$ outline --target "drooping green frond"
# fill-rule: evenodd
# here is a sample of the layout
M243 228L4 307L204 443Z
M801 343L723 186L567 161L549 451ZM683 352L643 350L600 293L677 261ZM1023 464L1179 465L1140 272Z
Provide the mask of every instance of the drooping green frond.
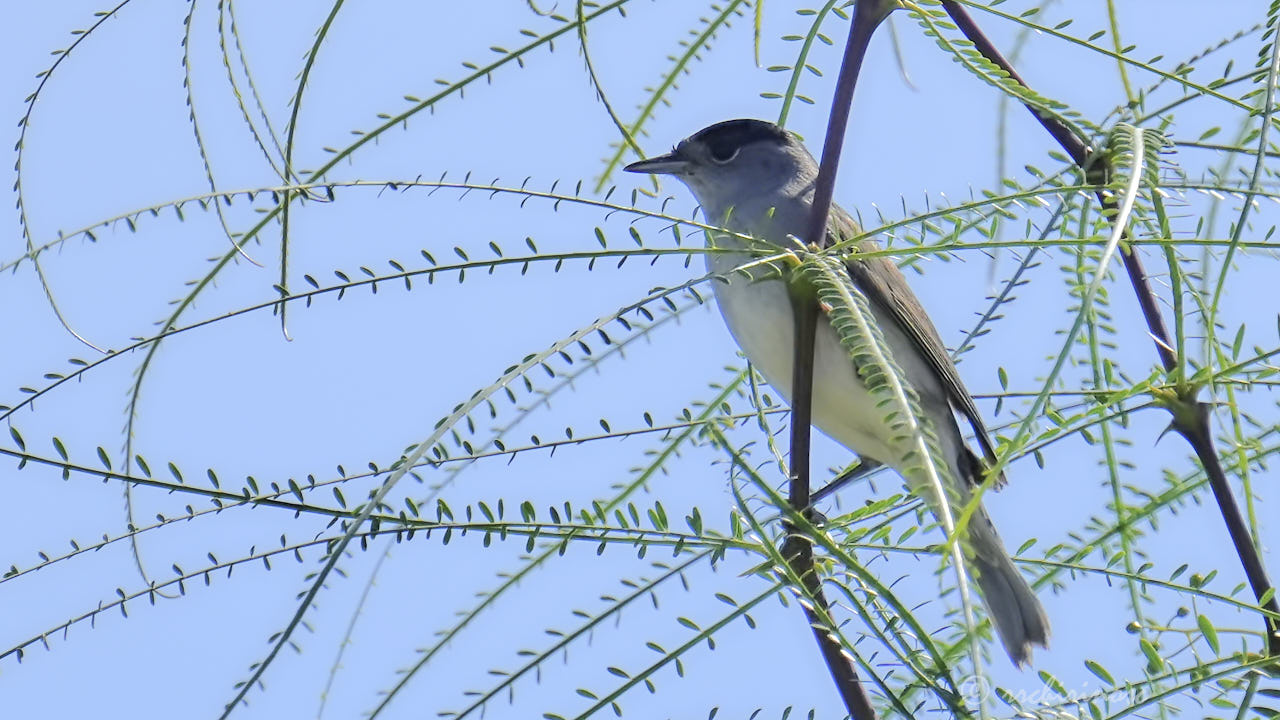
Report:
M824 254L801 256L801 263L795 272L799 281L811 284L825 315L830 321L856 372L883 415L882 421L897 435L892 444L903 451L900 470L916 492L922 493L941 521L948 538L967 629L972 637L975 627L962 546L964 527L953 514L952 505L960 500L955 489L962 479L953 477L941 451L935 429L921 408L918 397L898 365L866 298L853 283L841 258ZM975 636L971 654L975 674L980 672L979 651Z
M378 717L822 717L842 715L795 640L815 628L846 651L881 717L1271 717L1280 691L1265 664L1261 608L1224 541L1206 468L1217 461L1243 516L1244 538L1273 572L1270 474L1280 452L1280 342L1270 284L1277 262L1280 1L1151 14L1125 2L903 2L900 49L917 82L895 78L887 38L875 42L847 141L865 165L843 175L836 196L865 232L824 255L769 253L758 264L799 263L909 454L920 496L902 491L888 469L862 475L798 516L783 499L786 411L775 392L740 362L716 312L700 239L709 230L675 182L660 199L630 176L594 189L600 137L612 137L606 176L647 139L665 145L703 123L732 116L777 117L812 139L835 77L836 33L851 13L843 1L635 3L626 0L433 5L328 3L286 16L272 5L221 0L166 7L121 2L81 24L51 3L17 13L16 48L80 27L52 58L16 58L40 73L18 119L15 240L0 260L7 336L0 407L11 504L0 597L15 630L1 648L14 712L68 708L67 666L94 651L94 633L122 632L119 667L98 668L123 693L221 683L214 673L175 674L149 635L154 626L205 644L209 661L293 648L245 671L237 717L284 698L302 714L336 718L376 707ZM961 533L974 506L952 499L936 439L836 256L872 236L904 271L960 365L1011 485L983 500L1051 616L1054 646L1029 673L971 655L990 620L970 619L951 571L965 561ZM1077 130L1111 175L1081 172L1015 103ZM780 552L790 528L810 538L827 608L820 609ZM963 6L1033 88L1012 83L942 11ZM1164 429L1170 412L1203 411L1211 452L1195 455ZM1170 332L1156 355L1129 281L1136 271ZM818 437L813 462L838 475L850 454ZM221 612L249 589L266 619ZM279 268L259 269L267 246L285 217ZM78 357L64 327L112 353ZM122 387L131 390L122 454L117 411ZM128 545L146 548L147 579L132 571ZM131 520L118 515L119 490L137 500ZM292 344L270 328L287 309ZM954 542L929 542L939 523ZM991 133L996 105L1010 110Z

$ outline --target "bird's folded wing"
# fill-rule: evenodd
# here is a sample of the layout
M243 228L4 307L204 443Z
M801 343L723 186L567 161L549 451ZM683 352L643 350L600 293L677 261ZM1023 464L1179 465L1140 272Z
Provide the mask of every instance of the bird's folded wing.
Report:
M966 417L973 429L987 461L994 461L995 453L983 421L971 396L965 388L954 363L947 352L939 334L899 269L888 257L858 258L854 255L845 264L854 283L863 293L879 316L890 319L913 343L942 386L950 403ZM832 205L829 226L832 230L828 243L856 236L860 231L855 221L839 207ZM868 252L882 249L876 241L868 238L857 245L859 252Z

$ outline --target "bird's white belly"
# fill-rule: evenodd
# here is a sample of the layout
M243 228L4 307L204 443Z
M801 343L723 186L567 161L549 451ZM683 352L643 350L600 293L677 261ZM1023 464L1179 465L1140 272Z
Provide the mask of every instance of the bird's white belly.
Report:
M840 346L836 332L825 317L820 317L816 334L813 405L813 424L826 434L861 456L896 466L900 454L890 450L886 441L889 431L881 414L855 371L846 351ZM714 293L729 330L750 362L789 403L792 397L792 371L794 359L794 319L786 285L780 280L751 281L738 272L729 276L730 283L714 280ZM708 268L713 272L725 272L751 259L746 255L708 255Z

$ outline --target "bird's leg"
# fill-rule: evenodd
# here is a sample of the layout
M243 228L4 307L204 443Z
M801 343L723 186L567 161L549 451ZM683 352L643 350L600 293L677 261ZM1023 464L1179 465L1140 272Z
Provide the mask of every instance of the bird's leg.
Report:
M810 499L810 505L827 497L851 482L864 476L884 465L877 461L864 458L854 465L845 470L842 474L826 485L811 494Z

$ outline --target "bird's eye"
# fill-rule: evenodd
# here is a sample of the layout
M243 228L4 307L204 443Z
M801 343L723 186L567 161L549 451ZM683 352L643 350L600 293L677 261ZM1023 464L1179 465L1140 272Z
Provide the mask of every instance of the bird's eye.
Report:
M712 146L709 150L709 155L712 160L719 164L726 164L734 160L738 155L740 148L723 146L718 147Z

